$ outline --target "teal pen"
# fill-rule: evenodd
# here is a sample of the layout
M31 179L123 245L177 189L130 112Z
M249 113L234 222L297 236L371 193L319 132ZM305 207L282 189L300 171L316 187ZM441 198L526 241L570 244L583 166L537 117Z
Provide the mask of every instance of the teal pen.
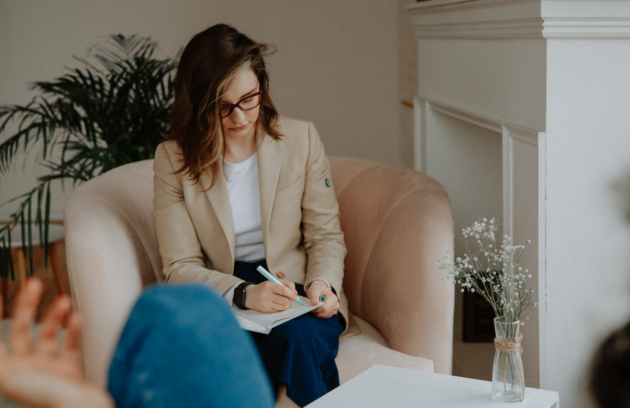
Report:
M264 268L262 266L258 266L257 271L263 275L264 277L273 282L281 285L286 287L284 284L277 279ZM296 298L299 303L304 306L304 304L298 297Z

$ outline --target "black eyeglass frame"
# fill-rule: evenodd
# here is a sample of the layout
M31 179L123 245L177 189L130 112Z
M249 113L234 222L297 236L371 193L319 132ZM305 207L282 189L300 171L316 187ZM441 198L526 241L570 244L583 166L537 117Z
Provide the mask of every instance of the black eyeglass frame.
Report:
M235 104L223 103L221 104L220 111L229 106L229 112L225 115L221 115L221 118L225 118L230 116L233 113L234 109L238 107L242 111L248 111L254 109L262 103L262 99L263 91L261 90L257 92L244 97L240 101ZM240 105L242 102L255 96L259 96L259 102L254 106L250 108L246 109L242 108Z

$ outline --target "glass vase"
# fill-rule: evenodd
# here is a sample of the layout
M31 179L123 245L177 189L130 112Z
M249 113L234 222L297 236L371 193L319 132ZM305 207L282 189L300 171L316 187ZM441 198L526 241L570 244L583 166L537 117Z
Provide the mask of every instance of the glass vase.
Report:
M519 331L520 325L520 320L509 324L502 319L494 318L495 336L495 355L493 367L492 384L492 398L501 401L522 401L525 396L524 374L521 357L522 348L520 346L522 335Z

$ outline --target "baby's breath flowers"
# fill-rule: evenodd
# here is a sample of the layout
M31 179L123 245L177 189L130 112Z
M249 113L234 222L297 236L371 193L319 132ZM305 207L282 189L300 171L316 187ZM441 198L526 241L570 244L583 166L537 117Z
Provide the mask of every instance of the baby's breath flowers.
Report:
M527 288L527 280L532 277L528 270L519 266L519 258L527 245L512 245L512 239L505 235L498 246L495 237L499 225L495 218L490 219L482 218L471 226L462 230L466 243L466 254L461 257L453 259L449 253L442 259L437 261L437 266L442 280L452 279L453 284L460 284L462 293L466 291L479 293L493 308L495 314L501 321L510 324L519 321L524 325L523 318L528 319L528 314L538 306L533 294L535 289ZM527 244L532 243L528 239Z

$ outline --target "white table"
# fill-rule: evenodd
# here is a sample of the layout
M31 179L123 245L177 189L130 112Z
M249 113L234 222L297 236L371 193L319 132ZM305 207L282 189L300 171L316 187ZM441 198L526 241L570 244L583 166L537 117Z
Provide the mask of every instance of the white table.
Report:
M379 365L375 365L369 369L307 406L307 408L330 408L334 407L353 408L370 408L375 407L399 408L407 407L453 408L457 407L478 408L559 408L559 396L557 392L527 388L524 402L499 402L491 399L491 386L490 382Z

